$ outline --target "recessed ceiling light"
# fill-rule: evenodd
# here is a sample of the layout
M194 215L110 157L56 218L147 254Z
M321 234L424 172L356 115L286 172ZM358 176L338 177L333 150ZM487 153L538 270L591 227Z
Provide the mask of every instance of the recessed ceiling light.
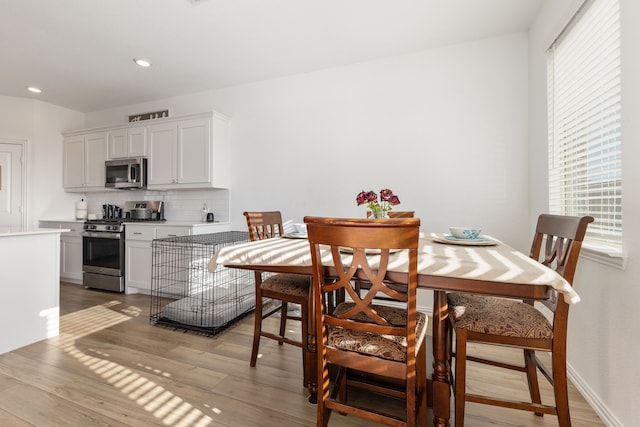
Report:
M40 93L43 91L40 88L32 86L27 86L26 89L31 92L34 93Z
M151 62L150 61L143 58L134 58L133 61L138 65L142 67L149 67L151 66Z

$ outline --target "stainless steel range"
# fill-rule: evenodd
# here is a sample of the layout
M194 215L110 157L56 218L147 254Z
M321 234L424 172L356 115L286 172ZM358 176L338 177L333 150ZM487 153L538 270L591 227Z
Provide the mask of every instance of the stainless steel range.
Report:
M164 207L162 201L142 201L140 202L126 202L125 208L121 211L124 217L113 217L116 209L105 209L104 218L102 219L85 221L82 234L83 242L83 286L117 292L125 292L125 222L164 222Z
M84 222L82 237L83 241L83 283L85 287L95 288L118 292L124 292L125 287L124 276L125 257L124 232L124 224L121 219L103 219Z

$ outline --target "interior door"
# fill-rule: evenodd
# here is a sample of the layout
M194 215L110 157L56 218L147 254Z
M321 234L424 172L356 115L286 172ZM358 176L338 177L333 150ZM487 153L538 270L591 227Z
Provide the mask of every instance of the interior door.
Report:
M24 142L0 139L0 231L15 231L24 227L23 202L24 204L24 174L22 160L25 147Z

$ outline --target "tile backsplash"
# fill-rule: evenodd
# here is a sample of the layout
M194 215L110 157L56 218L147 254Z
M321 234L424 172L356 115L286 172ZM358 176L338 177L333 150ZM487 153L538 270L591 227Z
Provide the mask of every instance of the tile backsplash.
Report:
M186 221L196 223L203 221L204 214L203 207L206 203L208 212L214 213L215 221L228 222L230 218L229 197L229 190L223 189L208 189L202 190L160 191L130 191L126 190L100 193L87 193L85 199L88 205L88 214L96 214L99 219L102 215L102 204L109 204L123 206L126 201L160 200L164 201L166 219L172 221Z

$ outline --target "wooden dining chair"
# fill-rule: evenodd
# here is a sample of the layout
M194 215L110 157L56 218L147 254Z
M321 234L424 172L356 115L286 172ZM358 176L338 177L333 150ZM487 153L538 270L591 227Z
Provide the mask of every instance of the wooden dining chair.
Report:
M250 367L255 367L258 355L261 336L278 341L279 345L286 343L302 348L304 379L305 387L308 383L306 364L308 318L308 309L310 285L310 277L291 274L273 274L267 277L263 277L266 273L255 271L256 302L253 343L250 363ZM281 213L277 211L269 212L244 212L251 241L278 237L284 234ZM301 341L286 337L286 326L287 320L294 320L301 321ZM279 333L276 334L263 330L262 324L263 320L277 313L280 313ZM300 305L300 316L289 314L289 303L294 303ZM280 303L265 307L263 299L270 299Z
M455 410L455 427L464 426L465 401L531 411L541 416L545 413L557 415L560 427L571 426L567 389L566 362L566 347L569 304L565 302L562 294L554 292L551 298L541 302L552 314L551 323L543 312L544 308L531 301L525 301L458 293L448 293L449 317L449 338L451 343L451 330L455 331L455 375L454 380ZM572 284L583 240L588 226L594 220L591 216L575 217L544 214L539 216L530 255L534 259L555 270ZM478 362L526 373L531 402L511 400L466 392L466 361ZM522 348L524 356L523 366L467 355L467 342ZM553 405L541 403L537 372L538 368L553 386L555 401ZM551 353L551 371L546 367L535 354L537 350Z
M420 219L342 219L305 217L313 264L315 321L317 329L318 379L317 426L327 426L332 411L394 426L427 426L426 366L426 338L427 316L416 309L417 276L417 260ZM384 413L377 408L350 400L348 390L352 387L405 399L406 409L403 416ZM391 254L399 250L408 251L408 273L395 277L387 272ZM342 290L347 298L336 307L329 309L325 296ZM394 299L394 307L372 304L373 297L380 292ZM354 288L354 278L365 279L373 285L362 297ZM370 381L372 375L377 381Z
M394 211L392 210L387 212L388 219L389 218L412 218L416 215L414 211ZM367 218L371 218L372 214L372 212L367 210L366 215Z

